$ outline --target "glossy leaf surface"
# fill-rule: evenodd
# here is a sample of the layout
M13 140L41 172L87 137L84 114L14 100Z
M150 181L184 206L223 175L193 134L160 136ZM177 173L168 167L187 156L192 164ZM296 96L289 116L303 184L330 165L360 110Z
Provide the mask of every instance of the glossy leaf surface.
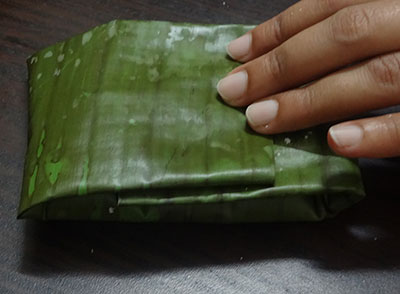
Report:
M114 21L39 52L28 59L30 91L30 134L20 208L20 217L43 219L104 220L143 222L169 221L174 222L247 222L320 220L334 215L361 199L364 194L358 167L354 162L332 154L326 144L324 128L268 137L255 134L247 127L243 111L229 107L220 100L215 89L217 81L237 65L225 55L225 47L228 42L246 32L251 27L240 25L199 25L149 21Z

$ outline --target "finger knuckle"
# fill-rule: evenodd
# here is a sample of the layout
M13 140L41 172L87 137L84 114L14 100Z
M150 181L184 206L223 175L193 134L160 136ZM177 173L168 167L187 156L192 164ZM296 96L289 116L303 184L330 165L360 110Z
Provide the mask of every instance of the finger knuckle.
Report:
M343 1L339 0L320 0L316 2L318 2L320 9L320 11L324 12L328 11L328 12L332 11L336 11L343 5Z
M393 115L386 115L384 118L384 123L386 130L387 135L390 139L391 141L397 145L400 144L400 122L398 118Z
M330 28L333 40L337 43L345 45L352 45L352 44L364 41L370 36L371 30L371 13L368 9L361 7L353 6L355 7L351 7L345 8L336 13L331 19L330 24Z
M264 33L266 37L265 39L267 40L271 38L272 35L273 39L273 42L277 44L281 44L285 39L284 40L283 27L283 19L282 14L279 14L271 20L272 22L271 26L265 26L265 31Z
M318 112L316 108L318 106L316 105L315 92L310 88L306 88L304 89L298 90L297 95L298 103L299 105L298 110L299 112L300 110L303 115L303 119L305 120L314 119L312 120L318 119L316 116Z
M276 49L267 54L263 57L263 67L265 76L269 76L273 78L274 80L279 81L285 76L285 68L286 66L285 55L282 50L278 50Z
M373 79L377 84L380 87L392 89L399 93L400 89L400 53L394 53L396 54L391 54L379 57L373 60L367 64L367 68Z

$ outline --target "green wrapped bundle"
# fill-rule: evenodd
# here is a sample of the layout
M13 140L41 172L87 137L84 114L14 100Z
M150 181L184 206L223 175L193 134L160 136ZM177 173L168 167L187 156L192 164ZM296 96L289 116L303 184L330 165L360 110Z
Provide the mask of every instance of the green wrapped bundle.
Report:
M315 221L331 217L360 200L364 195L359 169L353 161L333 155L326 144L324 127L276 136L263 136L256 134L247 127L243 111L227 106L219 99L216 89L217 81L238 64L225 56L225 44L252 28L244 25L199 25L149 21L114 21L38 52L28 59L30 91L29 109L30 117L29 140L19 213L20 218L149 222L225 222Z

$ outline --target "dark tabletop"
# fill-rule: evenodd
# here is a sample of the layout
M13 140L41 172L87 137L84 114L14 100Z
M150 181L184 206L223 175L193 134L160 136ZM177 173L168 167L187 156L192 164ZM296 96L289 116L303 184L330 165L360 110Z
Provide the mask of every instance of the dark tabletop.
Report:
M0 0L0 293L400 293L400 203L399 198L400 160L361 160L362 170L368 198L334 219L319 223L228 225L159 224L149 225L95 223L46 223L16 220L25 151L27 142L27 77L26 58L35 51L113 19L150 19L207 23L247 23L256 24L272 16L296 1L285 0L199 0L73 1Z

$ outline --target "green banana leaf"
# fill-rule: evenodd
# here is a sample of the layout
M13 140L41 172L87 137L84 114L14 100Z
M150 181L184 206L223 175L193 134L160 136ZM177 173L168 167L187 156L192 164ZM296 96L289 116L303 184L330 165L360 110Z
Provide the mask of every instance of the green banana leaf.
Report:
M30 89L29 112L30 116L29 140L19 213L19 218L148 222L259 222L282 221L315 221L331 217L360 200L364 195L359 169L355 162L332 154L326 143L324 127L276 136L261 136L248 129L243 109L230 108L222 102L216 91L217 81L238 64L226 57L225 44L252 28L244 25L199 25L151 21L113 21L43 50L28 59Z

